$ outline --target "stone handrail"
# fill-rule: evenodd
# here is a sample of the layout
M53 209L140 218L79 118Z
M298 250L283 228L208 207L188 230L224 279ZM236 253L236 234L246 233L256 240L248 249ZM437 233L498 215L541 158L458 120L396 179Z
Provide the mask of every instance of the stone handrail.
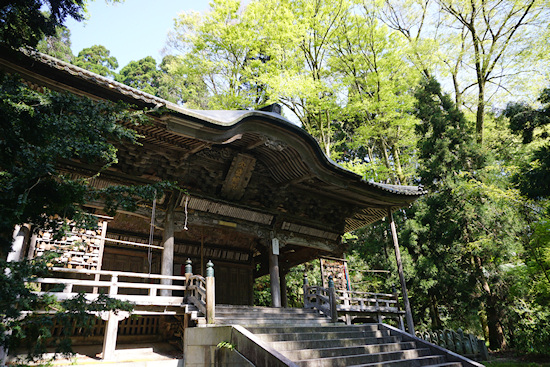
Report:
M432 331L416 332L417 337L462 355L472 358L483 360L488 360L488 352L484 340L481 340L472 334L465 334L460 328L456 332L453 330L445 329L441 331Z

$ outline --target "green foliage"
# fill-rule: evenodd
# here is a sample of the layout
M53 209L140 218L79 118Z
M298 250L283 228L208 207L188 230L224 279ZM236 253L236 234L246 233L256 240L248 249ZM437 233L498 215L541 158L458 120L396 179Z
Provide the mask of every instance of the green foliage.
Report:
M303 284L304 274L308 275L308 281L310 285L321 285L320 266L318 261L311 261L291 268L286 274L287 298L289 307L303 307ZM259 306L271 306L271 296L270 281L269 274L261 277L256 278L254 285L254 305Z
M523 103L509 103L503 114L509 118L509 126L512 132L523 137L523 144L527 144L531 147L531 153L526 160L520 163L519 170L515 178L521 192L530 198L548 198L550 194L550 136L548 128L550 125L550 89L544 89L538 99L542 106L537 109Z
M511 337L511 343L517 352L532 354L538 354L550 357L550 352L548 348L550 344L550 311L547 307L532 305L519 301L510 309L513 314L511 322L515 323L514 324L515 331Z
M15 77L2 74L0 78L0 144L2 151L0 158L0 232L2 251L7 251L11 244L11 232L17 223L43 223L44 219L59 214L70 219L79 210L79 206L86 201L88 193L85 179L72 178L70 175L59 172L57 164L60 160L77 159L90 164L94 164L103 169L117 161L116 150L112 142L126 140L134 143L137 138L136 132L119 124L121 120L138 122L144 119L142 115L129 113L125 105L106 102L96 102L70 94L47 91L40 93L30 89Z
M78 21L84 19L85 4L84 0L14 0L5 2L0 5L0 39L3 44L15 48L23 46L35 47L44 36L55 36L58 28L63 26L63 23L68 16ZM49 13L42 12L44 6Z
M218 343L216 347L216 348L220 349L224 348L230 350L230 351L234 351L235 350L235 346L228 341L223 341L219 343Z
M416 126L416 131L420 137L418 143L419 152L418 156L421 165L418 172L424 185L429 189L437 189L440 182L448 176L455 175L462 171L472 171L480 168L484 162L484 157L472 138L473 130L462 113L451 100L449 96L442 93L439 83L434 78L423 83L416 94L417 101L415 105L420 121Z
M501 326L504 309L508 306L507 296L510 283L504 268L517 265L518 259L514 256L521 248L517 240L523 231L525 223L520 213L520 198L515 191L508 189L508 177L499 165L489 166L490 156L477 145L472 131L464 117L447 96L442 95L439 85L433 80L424 83L418 92L417 116L422 120L417 129L421 135L418 143L421 181L430 189L430 194L416 203L407 221L403 241L415 263L415 275L410 283L415 295L414 303L421 301L427 309L434 327L442 327L439 308L444 307L453 321L469 324L481 314L486 315L492 349L500 349L505 345L504 336ZM421 304L414 304L418 313L422 308Z
M61 26L56 28L56 31L54 35L44 37L40 41L37 46L38 51L46 54L66 62L71 62L74 57L71 49L70 30L65 27Z
M233 0L218 0L210 3L210 10L203 15L194 12L181 14L175 21L175 29L171 34L170 46L183 53L171 61L171 70L177 77L187 81L186 86L189 94L185 101L191 107L203 106L212 109L240 109L253 108L266 104L265 87L255 79L266 60L261 51L261 41L249 21L253 21L240 11L240 2ZM202 102L200 97L205 97Z
M132 61L127 65L122 68L117 76L115 76L115 80L135 88L151 94L156 95L162 75L162 72L157 67L155 59L150 56L148 56L137 61Z
M75 65L103 76L110 76L114 77L116 75L115 70L118 66L118 61L114 56L110 56L110 51L105 48L105 46L99 45L94 45L79 52L73 63Z

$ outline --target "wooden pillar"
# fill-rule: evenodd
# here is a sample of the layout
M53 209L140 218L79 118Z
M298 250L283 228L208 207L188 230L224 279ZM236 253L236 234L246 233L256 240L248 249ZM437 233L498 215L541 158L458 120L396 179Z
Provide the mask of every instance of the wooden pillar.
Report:
M390 207L388 207L388 217L390 224L392 235L395 253L399 276L402 289L403 299L405 309L405 313L408 330L409 334L415 335L414 325L412 315L412 313L408 297L408 294L403 269L398 241L397 233L395 224L393 218L392 212Z
M161 269L161 275L173 276L174 248L174 229L175 225L174 214L178 195L174 193L167 206L164 223L163 238L163 245ZM160 296L171 296L172 292L169 290L160 290ZM161 284L168 285L172 285L172 280L168 279L161 279Z
M288 308L288 301L286 283L286 272L282 271L280 273L280 280L281 300L281 306L284 308Z
M279 273L278 254L278 248L274 248L273 243L270 247L269 260L270 282L272 299L272 307L281 308L281 294Z
M112 360L114 357L116 346L119 319L118 318L114 311L109 311L106 320L105 332L104 337L102 353L102 359L107 360Z
M17 225L14 230L12 243L11 250L7 256L7 262L16 261L21 261L23 258L23 254L25 246L30 234L30 225Z
M215 282L213 264L210 260L206 265L206 279L205 277L206 283L206 316L207 324L215 324Z

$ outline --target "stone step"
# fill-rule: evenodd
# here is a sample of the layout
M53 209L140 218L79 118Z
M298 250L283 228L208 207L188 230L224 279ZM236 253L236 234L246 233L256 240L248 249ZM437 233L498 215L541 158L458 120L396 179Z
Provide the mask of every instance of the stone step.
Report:
M446 362L445 357L440 355L429 355L416 358L407 359L390 361L379 362L363 364L359 364L347 365L350 367L424 367L433 366L443 364Z
M288 326L252 327L246 328L251 332L255 334L268 334L272 333L276 334L285 333L302 333L317 332L348 331L362 331L366 332L371 331L375 331L379 330L378 324L367 324L363 325L352 326L342 325L310 326Z
M228 317L243 318L254 318L258 317L265 318L281 318L303 319L305 318L310 319L314 319L319 318L324 319L327 318L319 314L311 313L298 314L292 313L284 314L286 313L273 313L265 312L267 313L255 312L227 312L216 310L216 316L230 318Z
M228 305L216 305L216 312L225 312L244 313L242 312L251 313L259 313L266 314L264 313L277 314L315 314L319 315L318 311L313 309L297 308L274 308L270 307L250 306Z
M373 344L330 348L307 349L297 350L280 351L282 354L294 361L310 359L342 356L351 355L368 354L400 351L410 349L415 349L416 347L415 342L403 342L401 343Z
M425 367L463 367L462 363L458 362L445 362L447 363L442 363L433 365L429 365Z
M348 366L352 365L373 363L390 362L408 360L413 360L424 357L428 357L430 354L430 350L427 348L423 349L408 349L404 350L378 353L372 353L353 355L331 357L302 360L295 361L296 364L303 367L331 367Z
M329 339L324 338L315 340L285 341L281 341L269 342L270 346L280 352L292 350L312 349L321 348L329 348L348 347L364 345L379 344L398 343L402 341L399 337L389 336L390 337L374 338L351 338Z
M253 317L236 318L234 317L220 317L216 316L216 324L223 325L235 324L244 326L248 327L252 326L265 325L319 325L330 324L331 320L322 318L315 318L311 319L305 318L275 318Z
M298 332L277 334L273 333L259 334L255 334L264 341L272 342L279 341L302 341L307 340L330 339L353 338L360 338L371 339L376 338L389 337L390 335L389 331L384 330L368 331L355 330L351 331L326 331L302 333Z

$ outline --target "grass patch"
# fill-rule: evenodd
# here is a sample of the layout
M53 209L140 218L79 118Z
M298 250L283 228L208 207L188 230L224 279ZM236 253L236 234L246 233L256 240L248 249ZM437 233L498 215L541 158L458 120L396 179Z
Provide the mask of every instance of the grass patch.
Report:
M525 361L517 360L513 361L501 361L481 362L487 367L513 367L517 366L528 367L550 367L550 362L545 362L541 363Z

